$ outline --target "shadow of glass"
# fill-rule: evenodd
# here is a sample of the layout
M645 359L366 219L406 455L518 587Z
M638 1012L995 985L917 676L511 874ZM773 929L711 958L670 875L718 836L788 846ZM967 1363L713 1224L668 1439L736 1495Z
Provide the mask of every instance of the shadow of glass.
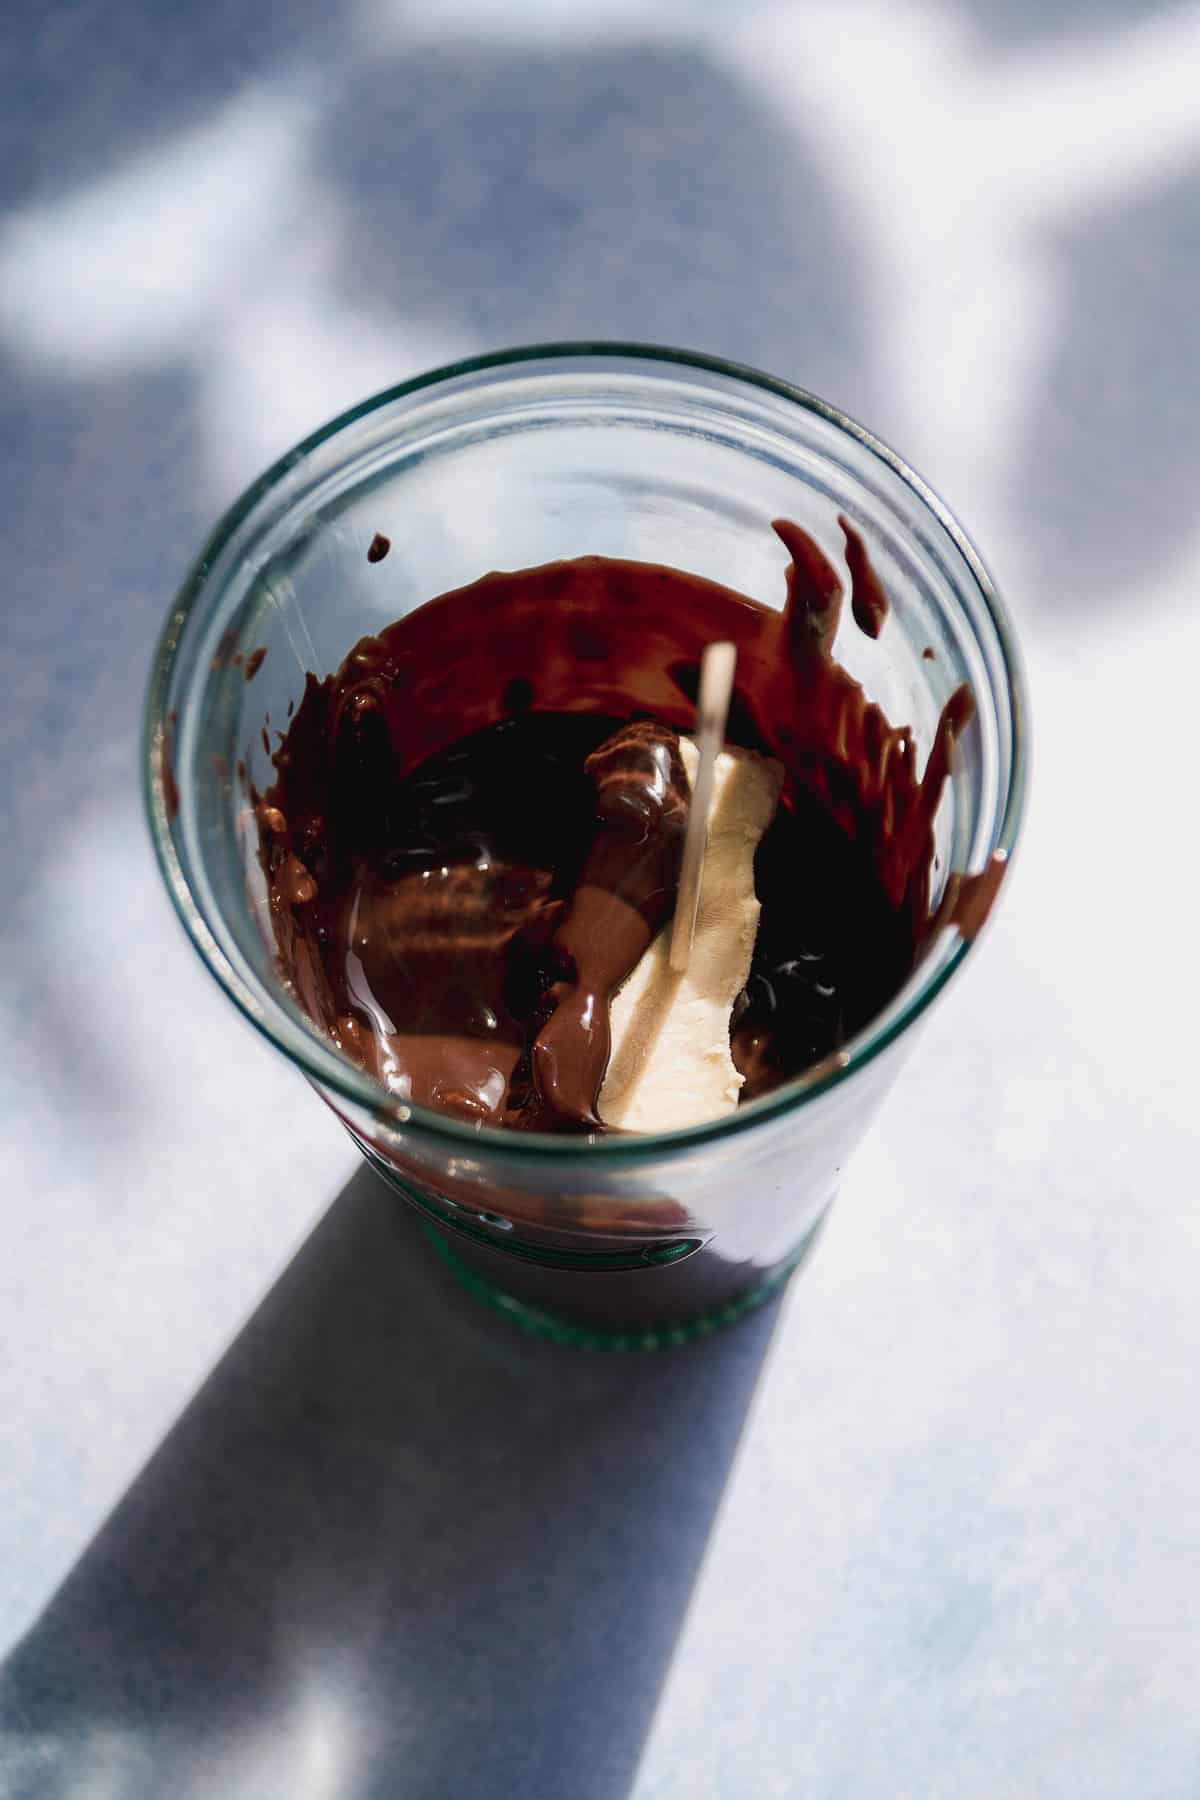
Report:
M28 1770L30 1795L84 1792L105 1771L123 1795L485 1796L504 1794L614 1800L628 1793L775 1321L773 1306L697 1347L655 1355L575 1353L527 1339L460 1292L424 1249L383 1185L365 1168L354 1176L0 1673L0 1735L9 1767Z

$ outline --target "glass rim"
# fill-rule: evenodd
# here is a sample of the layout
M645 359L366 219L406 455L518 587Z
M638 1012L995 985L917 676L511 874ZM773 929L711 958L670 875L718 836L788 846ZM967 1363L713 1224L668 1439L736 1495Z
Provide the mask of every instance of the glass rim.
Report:
M705 1144L729 1139L798 1111L844 1083L888 1049L924 1014L969 953L975 940L960 937L942 964L922 976L919 964L899 991L904 1003L884 1010L829 1058L716 1121L660 1133L571 1136L472 1125L418 1104L398 1100L289 1015L274 996L261 997L234 967L198 905L174 842L165 779L168 695L179 648L188 621L207 596L209 571L219 554L259 503L306 457L350 427L392 403L469 375L556 360L572 360L583 367L609 360L656 363L715 375L776 396L830 424L870 453L909 488L950 539L969 570L996 635L1004 671L1011 732L1011 763L994 853L1012 862L1024 813L1028 757L1028 705L1022 660L1008 611L978 550L949 507L899 454L855 419L808 390L747 365L703 352L621 340L583 339L516 346L447 363L383 390L336 415L274 461L222 514L193 562L162 627L152 660L143 717L142 758L143 796L159 869L185 931L203 961L245 1018L306 1075L405 1135L510 1162L601 1159L608 1165L670 1160Z

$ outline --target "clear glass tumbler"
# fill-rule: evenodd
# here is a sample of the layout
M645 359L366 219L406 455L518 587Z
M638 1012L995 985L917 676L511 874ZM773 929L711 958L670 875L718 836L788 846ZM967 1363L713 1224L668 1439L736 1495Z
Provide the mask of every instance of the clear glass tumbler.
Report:
M787 555L771 528L779 515L805 526L840 565L839 512L861 532L893 605L877 642L844 620L835 653L895 723L909 725L923 757L947 696L965 680L976 699L936 821L938 856L930 904L938 907L952 873L978 872L1014 849L1023 804L1026 702L1011 627L979 556L943 505L896 455L827 404L780 381L708 357L632 345L562 344L506 352L445 368L381 394L333 421L270 469L216 526L168 618L152 669L146 721L147 802L160 864L183 923L213 974L244 1013L317 1087L397 1194L419 1210L459 1275L527 1326L569 1341L654 1346L712 1330L765 1297L798 1265L815 1240L849 1156L885 1092L924 1012L972 948L951 925L935 932L916 970L880 1015L831 1060L717 1123L661 1135L582 1140L479 1128L398 1101L339 1055L296 1004L278 975L245 779L269 787L271 734L280 732L310 673L329 674L361 636L493 568L515 569L592 553L679 566L781 608ZM369 567L365 549L378 531L392 540L388 560Z

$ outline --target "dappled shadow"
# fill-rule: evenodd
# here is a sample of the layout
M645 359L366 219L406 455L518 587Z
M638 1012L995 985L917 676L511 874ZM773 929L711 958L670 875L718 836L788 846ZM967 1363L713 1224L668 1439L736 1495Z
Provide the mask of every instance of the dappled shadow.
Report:
M6 702L0 712L0 755L20 758L24 777L20 790L5 797L19 808L6 843L18 853L3 861L5 880L19 882L27 858L56 848L55 820L68 795L60 783L64 764L69 767L70 810L73 815L116 779L126 783L135 771L132 755L115 762L103 752L113 743L132 746L150 655L174 591L208 527L195 433L195 379L183 368L74 384L47 380L0 358L0 441L7 447L0 490L0 533L8 560L0 664Z
M6 985L26 1056L76 1118L86 1108L109 1136L140 1098L121 1091L121 1068L112 1054L133 1021L80 1016L81 964L96 953L95 920L111 901L106 892L82 892L68 851L88 810L134 787L138 773L138 727L149 656L184 569L207 528L195 439L194 382L184 369L91 382L85 388L43 381L0 360L0 441L8 447L0 489L0 535L8 562L0 652L0 760L21 778L6 782L0 805L0 910L15 953L6 958ZM80 921L74 943L66 919Z
M0 528L7 556L0 751L13 773L0 800L0 884L12 1057L49 1096L45 1142L62 1141L104 1205L122 1201L128 1238L164 1201L131 1148L92 1166L131 1118L165 1136L124 1048L152 1041L138 1017L79 1018L79 966L96 951L98 910L129 963L145 954L110 893L81 891L62 825L93 807L132 844L135 808L101 804L134 789L141 696L154 635L226 491L226 465L213 451L249 409L277 427L291 375L369 319L403 366L406 328L436 325L465 352L544 337L602 334L682 343L744 359L823 392L869 422L917 416L941 345L934 330L880 372L880 343L895 300L845 142L820 144L787 89L770 104L721 60L719 8L707 43L527 46L451 41L355 47L344 10L305 0L164 11L144 0L36 9L23 0L1 49L0 205L46 202L38 244L60 241L52 201L204 122L221 138L223 106L246 88L318 67L282 209L265 179L253 271L218 270L194 313L179 303L176 334L141 342L158 290L129 278L142 310L111 307L92 358L70 357L71 296L42 335L8 332L0 390ZM12 1656L4 1673L5 1753L33 1798L106 1790L134 1800L315 1792L296 1759L333 1772L331 1793L622 1799L627 1792L771 1330L766 1314L697 1352L611 1363L529 1343L469 1306L394 1235L392 1207L364 1174L352 1183ZM1047 613L1089 600L1116 606L1190 513L1200 453L1187 356L1199 239L1195 173L1039 224L1038 196L1011 218L984 185L974 220L1066 294L1049 361L1016 368L1030 421L1025 444L998 460L1034 597ZM1024 54L1140 16L1125 0L967 1L932 10L975 27L965 74L984 83L999 68L1019 102ZM925 309L920 266L904 318L969 324L962 384L1028 322L999 303L948 231L928 286L949 302ZM79 1247L81 1211L27 1231L38 1255L13 1257L21 1299ZM169 978L151 1003L242 1076L237 1041L192 1009ZM62 1430L64 1457L111 1425L82 1368ZM899 222L940 221L941 185L934 179L895 194ZM94 1336L54 1343L32 1301L17 1323L63 1369ZM246 162L219 160L206 199L219 216ZM816 80L841 99L849 73L827 38ZM50 253L18 326L60 291ZM203 1194L212 1168L202 1153L177 1165L190 1194ZM165 257L186 264L192 218L180 209ZM882 66L875 149L896 142ZM30 1503L71 1513L58 1470ZM106 309L99 289L77 302L82 341ZM176 1086L180 1107L198 1106L196 1056ZM33 912L49 890L63 899L53 933ZM1098 161L1102 156L1107 85L1096 89ZM965 144L969 181L993 165ZM128 269L82 258L120 287Z
M1200 262L1200 171L1193 172L1059 229L1050 244L1063 288L1054 353L1030 405L1028 435L1017 458L1015 505L1031 544L1042 603L1055 608L1139 598L1148 583L1168 572L1194 526L1195 495L1200 487L1200 417L1193 380L1186 379L1177 357L1163 354L1163 345L1195 343L1196 272Z
M599 335L695 347L758 364L840 401L871 410L871 342L854 236L841 217L816 149L806 151L802 118L782 126L742 83L701 50L653 43L550 49L463 44L406 47L355 74L330 116L322 162L353 202L342 274L350 292L381 297L404 316L448 319L480 345Z
M339 1800L395 1795L491 1800L499 1794L622 1800L629 1788L774 1324L773 1306L690 1350L632 1355L574 1352L527 1339L458 1290L418 1243L395 1198L364 1168L352 1180L3 1669L0 1686L4 1752L31 1799L82 1791L119 1771L122 1797L298 1794L316 1715Z
M365 66L331 39L310 176L335 196L339 255L322 291L327 332L353 331L359 302L398 324L396 373L404 372L403 328L429 320L467 349L550 336L616 335L696 345L773 368L870 414L870 347L855 256L816 160L731 76L697 50L638 44L525 52L467 42L375 53ZM68 798L71 819L137 777L137 727L150 652L173 594L214 519L213 434L236 435L243 398L219 322L185 312L146 368L136 324L121 338L121 306L146 317L135 271L124 299L94 296L114 358L48 360L47 351L4 365L0 410L5 456L0 522L10 568L0 752L23 771L0 805L6 848L0 878L6 917L32 949L19 968L18 1012L35 1045L39 1076L115 1123L121 1069L91 1050L88 1021L74 1019L71 959L43 954L37 908L64 839L56 821ZM39 33L25 93L10 69L8 125L24 146L45 145L26 112L36 103L64 121L52 155L55 182L106 171L118 150L144 150L155 129L199 119L264 67L286 36L278 9L255 13L242 34L224 2L202 19L189 8L169 33L140 0L120 0L101 31L97 9L85 3ZM85 45L88 77L77 110L70 84ZM87 955L86 923L101 894L78 907L79 955ZM294 43L314 58L327 38L301 31ZM41 193L40 171L27 169L17 188ZM267 312L260 361L272 366ZM186 217L172 222L186 256Z
M0 207L16 207L34 199L45 199L93 178L122 156L143 150L207 120L211 112L256 80L273 75L299 53L310 61L324 61L343 33L343 10L315 0L214 0L173 8L168 18L152 0L74 0L50 10L30 0L14 0L6 9L0 48Z
M1069 38L1073 35L1092 37L1106 26L1127 25L1135 12L1143 17L1156 11L1169 12L1171 6L1131 5L1131 0L998 0L959 0L963 11L970 16L985 42L1002 49L1016 48L1034 41Z

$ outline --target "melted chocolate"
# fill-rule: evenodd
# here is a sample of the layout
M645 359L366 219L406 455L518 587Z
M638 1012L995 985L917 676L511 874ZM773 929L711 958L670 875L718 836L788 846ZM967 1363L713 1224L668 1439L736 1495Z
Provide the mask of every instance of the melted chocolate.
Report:
M971 942L982 929L995 903L1008 867L1007 852L997 849L982 870L975 874L953 875L947 887L946 900L942 913L966 941Z
M740 654L728 739L779 758L788 773L779 810L758 851L755 880L763 911L750 979L736 1011L731 1046L749 1099L829 1055L886 1003L908 974L927 927L933 820L954 738L972 714L965 687L947 704L921 781L910 732L892 726L830 654L843 600L839 575L804 531L781 520L775 528L792 555L783 614L680 570L591 557L484 579L432 602L356 647L334 677L313 677L274 760L278 776L258 813L280 964L300 1002L345 1053L402 1096L474 1121L545 1130L602 1130L595 1108L608 1057L608 1001L673 910L687 797L676 733L692 728L700 654L713 638L733 639ZM860 625L875 636L887 604L858 535L843 521Z
M593 791L588 813L594 831L568 905L550 941L545 970L549 980L523 1080L515 1084L505 1119L539 1129L602 1129L597 1104L610 1056L610 1002L674 909L689 802L689 786L679 750L678 734L650 720L620 727L584 760L584 771Z

